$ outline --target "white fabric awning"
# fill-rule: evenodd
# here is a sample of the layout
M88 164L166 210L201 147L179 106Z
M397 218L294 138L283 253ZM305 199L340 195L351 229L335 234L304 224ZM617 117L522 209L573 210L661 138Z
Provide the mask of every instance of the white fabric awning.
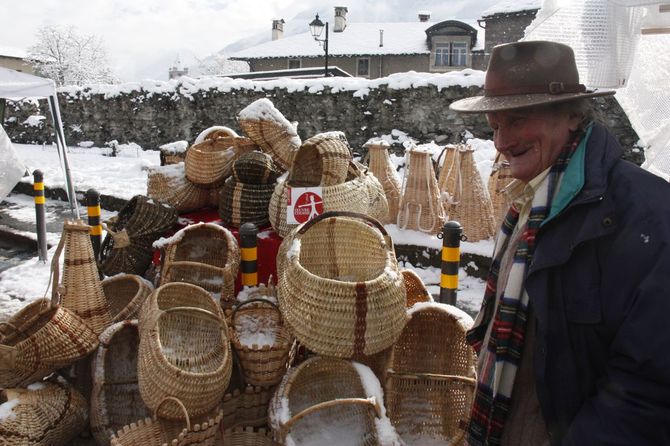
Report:
M52 80L28 74L5 68L0 67L0 98L13 99L15 100L25 98L47 97L55 95L55 84Z

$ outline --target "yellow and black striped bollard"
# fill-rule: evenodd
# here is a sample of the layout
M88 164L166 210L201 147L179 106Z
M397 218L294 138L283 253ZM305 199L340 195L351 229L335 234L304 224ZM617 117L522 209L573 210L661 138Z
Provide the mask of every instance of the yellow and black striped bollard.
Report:
M441 268L440 291L439 302L454 305L456 304L458 284L458 276L460 260L460 243L462 231L462 227L458 221L449 221L443 226L442 237L443 242L441 260Z
M43 173L39 170L33 171L34 183L33 191L36 214L36 226L38 249L38 257L40 261L46 262L47 258L46 224L45 211L45 195L43 177Z
M240 238L241 264L241 280L242 286L254 287L258 286L257 239L258 227L252 223L244 223L241 227L239 232Z
M94 252L95 259L99 259L99 256L101 244L102 228L100 217L101 216L100 195L95 189L90 189L85 193L86 199L88 224L91 228L89 232Z

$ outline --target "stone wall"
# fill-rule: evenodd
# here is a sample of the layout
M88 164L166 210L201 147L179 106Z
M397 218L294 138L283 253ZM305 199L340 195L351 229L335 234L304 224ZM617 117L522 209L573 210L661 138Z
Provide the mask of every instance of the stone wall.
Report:
M58 93L66 136L69 146L91 140L98 148L113 140L123 143L135 142L145 149L157 149L160 145L179 140L193 141L199 132L212 125L223 125L239 130L236 120L237 113L256 99L268 97L289 120L298 122L298 134L305 139L319 132L337 130L344 132L354 150L358 150L370 138L390 134L396 128L421 143L434 141L440 144L460 142L466 131L479 138L490 139L491 132L483 115L460 115L449 110L449 103L460 98L481 94L481 88L456 86L441 89L429 83L422 87L393 89L386 84L369 81L356 91L326 86L321 89L302 87L264 89L259 82L246 81L247 88L231 88L224 91L220 88L188 90L182 85L160 92L128 88L129 92L112 94L80 90L68 94ZM35 143L50 142L51 120L45 101L26 101L19 103L8 102L4 127L13 141L19 143ZM597 100L608 122L627 151L627 157L639 164L642 160L640 150L634 147L638 138L616 100L611 97ZM45 115L39 126L30 126L25 121L30 115Z
M525 30L535 17L537 10L531 10L508 13L493 14L484 18L486 31L485 38L485 43L486 65L492 49L496 45L504 43L509 43L518 41L524 37Z

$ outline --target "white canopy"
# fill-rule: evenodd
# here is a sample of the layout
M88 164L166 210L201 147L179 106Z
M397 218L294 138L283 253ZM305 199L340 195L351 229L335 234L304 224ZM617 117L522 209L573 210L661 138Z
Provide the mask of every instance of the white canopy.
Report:
M67 186L66 190L71 208L74 216L79 218L79 214L73 186L72 184L67 156L66 145L57 97L55 84L52 80L0 67L0 99L20 100L27 98L44 98L48 99L50 109L56 134L56 142Z

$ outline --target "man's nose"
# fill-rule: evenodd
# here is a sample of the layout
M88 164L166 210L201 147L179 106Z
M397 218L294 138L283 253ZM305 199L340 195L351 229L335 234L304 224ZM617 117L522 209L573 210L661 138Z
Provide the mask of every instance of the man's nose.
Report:
M494 142L495 148L499 151L505 151L515 146L517 138L515 136L514 132L508 129L498 128L495 132L494 138Z

